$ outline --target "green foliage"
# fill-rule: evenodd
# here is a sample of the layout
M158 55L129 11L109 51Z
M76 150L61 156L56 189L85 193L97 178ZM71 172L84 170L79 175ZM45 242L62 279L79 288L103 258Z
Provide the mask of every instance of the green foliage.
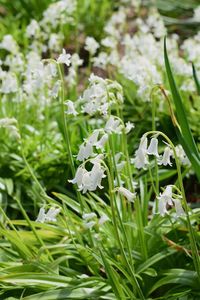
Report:
M171 91L176 109L176 113L178 124L179 122L180 127L177 128L177 134L184 149L192 164L198 178L200 181L200 155L196 145L189 126L186 115L183 103L175 82L171 69L167 53L166 43L165 39L164 47L165 65ZM177 124L174 125L177 126Z
M110 17L120 6L120 1L98 0L78 0L73 22L55 30L64 34L63 45L71 53L78 49L81 58L85 59L83 67L76 69L76 86L72 88L63 81L63 74L67 76L69 71L59 67L60 73L55 76L54 83L63 83L57 96L49 101L47 92L52 89L48 79L44 91L45 98L41 99L37 89L25 98L20 85L24 84L24 73L19 71L16 76L19 89L17 93L2 94L0 110L0 119L15 118L14 127L16 136L12 136L9 126L0 128L0 299L31 300L79 299L104 300L152 299L175 300L191 300L200 298L199 279L194 264L193 245L200 246L200 236L198 232L200 211L198 207L194 209L186 205L185 210L188 214L188 219L184 216L177 217L175 209L170 207L169 212L164 217L153 213L153 207L163 188L169 184L175 186L180 197L185 193L179 190L183 178L191 190L197 177L187 178L191 166L183 166L177 170L177 165L159 167L155 156L144 169L139 170L129 161L134 154L141 136L152 129L151 136L157 136L163 132L177 145L178 141L177 136L192 164L198 178L200 178L200 161L198 148L193 137L197 140L199 131L198 120L198 108L190 113L192 105L178 90L171 68L165 42L164 55L167 75L176 111L178 126L176 136L165 102L161 110L162 96L158 93L152 94L152 101L146 102L139 97L137 85L110 66L103 73L114 86L115 79L121 84L124 94L124 104L115 103L108 113L116 116L123 130L120 134L114 133L110 135L104 150L96 149L97 154L103 153L106 178L103 179L103 188L83 193L69 182L80 164L76 157L80 146L95 129L102 130L107 116L94 115L90 116L80 112L77 116L65 115L65 101L69 99L73 101L77 100L86 86L91 67L84 49L84 37L92 36L99 40L104 36L104 27ZM12 33L22 49L22 56L27 54L30 46L25 35L26 26L32 18L39 21L44 11L53 0L10 1L1 0L1 4L5 9L0 26L1 35ZM196 1L160 1L156 3L166 14L173 15L172 10L190 12L196 5ZM40 208L47 210L52 207L61 210L54 221L36 221ZM130 192L137 194L133 202L127 200L117 189L121 185L127 186ZM134 122L136 128L126 136L123 125L128 121ZM128 17L131 25L135 20L132 14L142 15L144 7L140 10L133 10ZM116 153L122 156L123 167L121 171L117 170ZM92 227L86 221L83 214L94 214ZM199 93L199 81L193 65L193 76ZM191 233L188 229L188 220L194 232L194 244L191 243ZM54 58L58 56L57 51L41 55ZM88 168L93 164L87 160L82 164ZM159 149L160 153L167 146L163 143ZM102 216L106 217L105 222L99 222ZM3 50L1 54L2 61L6 55ZM159 138L159 142L164 138L163 133ZM176 77L178 83L183 79Z

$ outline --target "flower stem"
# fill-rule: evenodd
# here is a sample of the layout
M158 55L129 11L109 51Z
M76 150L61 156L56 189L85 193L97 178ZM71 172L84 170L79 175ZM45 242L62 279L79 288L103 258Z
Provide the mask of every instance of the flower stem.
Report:
M69 160L71 171L73 178L75 175L75 167L72 153L70 143L70 139L69 137L70 135L67 120L66 122L65 111L65 89L64 80L61 68L59 64L57 64L59 73L59 75L61 82L61 87L62 85L60 98L61 102L61 114L63 125L63 130L64 134L65 142L67 149ZM82 211L83 211L84 205L83 200L80 193L76 187L76 191L77 197L81 206Z

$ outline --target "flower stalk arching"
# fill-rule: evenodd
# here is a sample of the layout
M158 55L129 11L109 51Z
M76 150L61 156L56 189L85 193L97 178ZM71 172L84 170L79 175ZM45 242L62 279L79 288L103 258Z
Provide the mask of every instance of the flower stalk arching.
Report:
M153 96L155 92L161 88L159 87L161 86L157 85L152 89L150 96L150 97L152 104L152 131L156 131L156 100ZM157 159L156 157L154 158L155 162L155 190L156 196L158 196L159 190L159 179L158 170ZM157 209L157 199L156 201L156 211ZM150 170L150 167L149 168Z
M178 181L181 193L183 200L183 204L186 215L187 222L188 226L189 236L192 253L192 256L195 268L198 275L200 281L200 262L197 245L196 244L195 236L193 228L191 224L189 214L187 202L184 189L182 177L180 164L177 156L175 148L172 142L171 141L163 132L159 131L148 131L150 132L146 132L145 134L146 138L148 135L157 134L162 136L170 146L171 147L173 152L177 170L178 177Z

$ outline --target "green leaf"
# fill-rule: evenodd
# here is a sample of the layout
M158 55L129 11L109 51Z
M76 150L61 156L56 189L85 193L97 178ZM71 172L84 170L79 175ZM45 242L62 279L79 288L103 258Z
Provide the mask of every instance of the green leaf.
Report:
M148 259L143 263L140 265L139 266L136 271L137 271L138 275L139 274L146 271L149 267L153 265L159 261L175 253L176 251L172 249L168 249L170 250L165 250L161 252L156 254Z
M119 275L111 265L110 265L105 256L102 252L103 251L100 251L102 260L104 264L105 270L107 274L110 284L112 287L117 299L121 300L125 300L126 298L126 297L123 291L122 287L120 283L120 279Z
M166 39L165 37L164 44L164 53L165 65L168 79L174 102L176 109L176 114L178 122L180 126L181 131L179 134L179 138L181 137L181 143L188 157L192 158L191 162L200 181L200 168L199 170L200 162L200 156L196 145L189 126L186 115L182 99L177 88L175 80L173 76L170 64L168 57L166 43Z
M0 233L6 237L9 240L13 247L14 248L16 249L19 255L21 255L21 257L25 259L29 259L33 257L33 253L31 253L27 246L23 243L22 239L20 239L16 232L9 230L5 230L0 228Z
M57 299L61 300L72 299L77 299L75 300L81 299L85 300L86 299L114 299L112 300L116 299L110 294L110 298L104 297L105 298L101 298L101 295L106 293L101 290L96 290L96 286L95 288L82 288L72 289L66 288L62 289L52 290L41 293L39 293L29 296L22 298L25 300L38 300L36 299L45 300L53 300Z
M59 193L53 192L52 194L56 196L59 199L63 201L63 202L77 213L81 214L81 208L79 203L73 200L69 197L66 195Z
M164 273L166 276L155 283L151 289L149 293L150 294L156 290L157 289L162 287L163 285L174 284L191 287L194 289L198 289L199 287L198 281L198 277L196 272L183 269L170 269Z
M200 83L197 76L196 70L194 64L192 64L193 74L194 79L196 86L198 95L200 95Z
M32 286L37 286L38 288L57 287L66 287L71 283L72 279L65 276L61 276L54 274L45 274L33 272L34 273L28 272L29 273L22 272L24 273L13 273L5 275L1 275L0 278L0 283L4 283L17 285L25 287Z

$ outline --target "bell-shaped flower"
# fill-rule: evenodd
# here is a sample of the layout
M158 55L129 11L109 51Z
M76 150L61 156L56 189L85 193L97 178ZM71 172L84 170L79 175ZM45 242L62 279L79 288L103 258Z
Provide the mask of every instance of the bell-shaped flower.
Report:
M122 125L120 125L120 120L118 119L116 119L112 116L110 116L110 117L106 123L105 127L105 131L109 133L115 132L116 133L120 134L122 129Z
M108 134L104 134L100 139L99 141L95 143L96 148L99 149L103 150L106 143L108 139Z
M97 41L92 37L87 37L85 41L85 49L92 55L94 55L99 47L99 45Z
M66 53L66 51L67 50L63 49L62 54L60 54L57 60L58 63L65 64L68 66L70 65L70 61L71 55Z
M181 145L177 145L175 148L176 154L181 163L181 164L185 165L190 166L191 164L182 146ZM174 157L174 154L171 155Z
M117 190L119 193L120 194L126 198L129 202L134 202L135 196L136 198L136 193L133 193L127 189L123 187L119 187L118 189L117 187Z
M158 203L158 212L161 216L165 216L165 214L169 213L167 212L167 208L166 205L167 207L166 201L162 198L160 196Z
M156 155L154 156L159 157L158 150L158 139L155 137L153 137L150 142L150 144L147 150L147 154L150 155Z
M109 217L107 215L103 214L100 218L98 222L99 225L103 225L105 222L109 221Z
M36 222L43 223L45 222L45 218L46 216L44 207L41 207L39 211L39 213L37 217Z
M84 169L82 166L78 168L75 175L74 179L70 180L67 180L73 184L77 184L79 189L82 187L82 183L83 179L84 176L87 171L88 170Z
M70 114L74 116L75 116L79 113L75 110L74 103L70 100L69 100L65 102L65 104L67 107L67 111L64 112L69 115L70 115Z
M45 221L50 222L57 222L56 217L59 213L61 209L59 208L51 207L46 214L45 211L44 207L41 207L38 216L36 220L36 222L44 223Z
M147 145L148 141L146 136L144 135L143 135L140 141L139 148L138 149L142 150L145 154L147 151Z
M91 159L90 160L90 161L93 165L97 163L101 163L101 161L102 161L104 156L102 155L104 154L98 154L97 156Z
M93 147L91 143L87 142L88 143L83 143L80 147L79 152L77 158L77 160L82 161L94 155L93 151Z
M175 207L177 217L184 216L185 214L185 213L182 207L181 200L179 199L173 199L173 200Z
M86 229L90 229L94 227L96 223L95 221L92 221L84 223L85 230Z
M157 197L158 201L158 211L161 216L164 216L167 212L167 205L168 205L172 206L173 204L174 198L173 200L172 189L172 185L167 185L163 193L162 194L161 192L159 197Z
M168 205L172 206L173 205L172 198L172 185L167 185L163 193L160 193L160 197L159 195L158 199L162 198L160 199L163 199Z
M146 166L149 162L148 163L148 158L145 151L144 151L140 148L136 151L135 156L136 157L132 160L136 168L139 169L145 168Z
M93 145L95 145L97 142L99 134L99 130L94 130L94 131L91 136L87 139L87 143L88 142Z
M125 133L127 134L136 126L134 124L129 121L126 123L125 129Z
M90 191L95 191L97 188L98 186L101 190L103 187L101 184L102 179L106 177L105 173L104 175L104 170L101 165L100 163L95 163L92 168L90 176L91 176L91 184Z
M94 218L97 217L96 213L92 212L90 213L84 213L82 216L83 219L85 220L89 220Z
M81 186L80 191L83 191L81 192L86 193L88 190L91 191L91 172L86 172L83 177L82 184L82 188Z
M158 163L160 165L164 165L164 166L168 165L172 166L172 164L170 160L171 155L172 157L172 152L169 146L165 147L164 153L161 159Z
M61 209L59 208L57 208L51 207L46 214L45 220L51 222L56 222L56 217L59 213Z
M148 163L147 148L147 137L144 135L143 135L140 141L139 148L137 149L135 154L135 158L132 160L136 168L140 169L145 167Z

